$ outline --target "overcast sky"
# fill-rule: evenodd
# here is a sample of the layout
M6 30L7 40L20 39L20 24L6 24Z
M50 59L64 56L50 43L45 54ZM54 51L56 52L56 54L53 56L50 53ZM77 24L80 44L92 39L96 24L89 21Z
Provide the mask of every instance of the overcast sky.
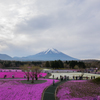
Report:
M72 57L80 59L100 59L100 0L0 0L0 54L7 54L12 57L17 56L21 57L24 56L33 55L42 51L44 51L48 49L49 48L54 48Z

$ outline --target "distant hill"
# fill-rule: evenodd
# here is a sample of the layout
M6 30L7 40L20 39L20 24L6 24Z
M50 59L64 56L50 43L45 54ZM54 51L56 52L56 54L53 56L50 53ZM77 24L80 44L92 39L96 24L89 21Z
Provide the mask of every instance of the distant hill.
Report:
M89 59L85 60L80 60L80 61L88 63L99 61L100 61L100 60L92 59Z
M13 60L13 58L5 54L0 54L0 60Z

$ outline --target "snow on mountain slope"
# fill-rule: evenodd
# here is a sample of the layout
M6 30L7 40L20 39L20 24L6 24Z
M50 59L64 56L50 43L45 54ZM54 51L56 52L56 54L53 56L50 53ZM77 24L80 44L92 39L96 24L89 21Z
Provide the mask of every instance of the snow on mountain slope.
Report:
M61 53L57 50L52 48L50 50L49 48L46 52L45 50L45 54L50 53Z
M59 51L53 48L51 48L49 49L45 50L47 51L43 51L35 55L40 55L47 54L51 54L58 53L56 54L61 53Z

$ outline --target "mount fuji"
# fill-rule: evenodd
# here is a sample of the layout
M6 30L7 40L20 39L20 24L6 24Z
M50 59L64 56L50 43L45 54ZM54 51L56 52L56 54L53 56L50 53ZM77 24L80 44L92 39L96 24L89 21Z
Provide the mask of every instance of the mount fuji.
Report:
M28 57L24 57L18 58L20 57L16 57L12 58L15 60L26 61L46 61L59 60L65 61L68 60L78 60L78 59L71 57L53 48L49 49L45 50L47 51L43 51L34 55L26 56Z

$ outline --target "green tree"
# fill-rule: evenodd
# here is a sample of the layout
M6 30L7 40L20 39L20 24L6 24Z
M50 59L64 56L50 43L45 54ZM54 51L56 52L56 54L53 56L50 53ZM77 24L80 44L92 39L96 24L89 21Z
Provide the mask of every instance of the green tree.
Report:
M4 67L3 66L0 62L0 69Z
M30 75L30 70L31 72L30 67L27 63L26 65L20 66L20 69L24 72L27 77L27 81L29 81Z
M51 63L51 68L53 68L54 70L55 66L55 62L53 61L49 62Z
M46 61L45 66L46 67L48 67L49 69L50 65L49 61Z
M75 64L74 69L79 69L78 65L76 65Z
M62 61L61 60L55 61L57 60L49 62L51 63L51 67L53 68L57 68L55 69L60 68L64 68L64 65Z
M79 69L80 68L84 68L85 70L86 67L84 63L85 62L78 62Z
M77 66L77 61L69 61L69 66L73 69L76 64Z
M38 76L41 72L43 69L38 66L33 66L35 73L35 79L38 80Z
M62 61L60 60L58 60L59 64L59 68L64 68L64 65Z

